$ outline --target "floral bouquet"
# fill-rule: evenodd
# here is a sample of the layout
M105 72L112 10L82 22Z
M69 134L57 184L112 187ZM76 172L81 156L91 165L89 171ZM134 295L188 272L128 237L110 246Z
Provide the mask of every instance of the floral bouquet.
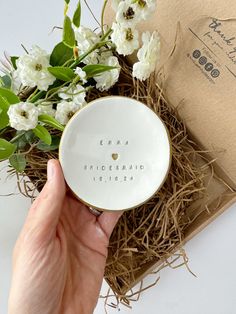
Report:
M28 196L34 197L34 190L40 190L46 180L46 166L48 158L57 158L61 136L65 126L74 114L92 100L106 95L120 95L134 98L142 101L160 116L168 129L173 146L172 163L169 175L161 190L156 193L151 200L135 209L128 211L123 214L112 235L110 242L105 278L119 299L127 302L127 293L152 265L171 265L171 261L165 262L181 244L186 235L186 231L199 213L195 201L203 198L205 189L203 167L198 167L199 149L188 137L185 126L176 113L165 99L163 92L159 87L155 70L160 58L160 38L157 31L140 33L137 27L138 23L149 18L156 9L156 0L112 0L112 6L116 13L114 21L110 28L104 25L105 10L108 0L104 1L100 26L96 32L81 25L81 3L79 2L72 18L67 15L70 0L65 0L64 21L62 39L49 54L36 45L29 52L25 47L23 56L6 56L1 69L4 74L0 80L0 160L8 160L12 171L18 175L20 191ZM126 56L137 53L136 62L132 66ZM187 259L182 249L175 257L183 257L186 265ZM34 188L28 184L29 180L34 183ZM133 299L133 294L128 295Z
M1 77L0 100L0 160L9 159L10 164L18 172L24 172L27 162L27 151L33 146L40 150L57 150L60 140L60 136L53 136L55 130L63 131L64 127L75 112L86 106L87 94L92 88L102 92L107 91L119 80L120 66L117 54L125 56L133 53L139 46L139 34L135 27L138 22L149 17L156 7L156 1L130 1L113 1L113 7L117 12L116 21L111 28L104 27L102 15L100 34L80 25L81 15L81 3L79 2L72 19L67 14L68 6L70 1L66 0L62 42L57 44L50 55L40 47L35 46L30 50L25 49L25 54L19 57L6 55L6 60L2 62L2 71L5 75ZM155 31L152 35L148 33L142 34L143 46L138 52L139 62L134 63L132 76L145 81L155 69L159 56L160 43L158 35ZM105 1L103 12L104 12L107 1Z

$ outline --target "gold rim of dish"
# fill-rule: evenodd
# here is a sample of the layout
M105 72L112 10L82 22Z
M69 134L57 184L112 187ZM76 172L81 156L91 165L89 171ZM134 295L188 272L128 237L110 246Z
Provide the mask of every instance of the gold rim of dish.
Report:
M100 208L89 203L85 201L75 193L69 185L66 180L65 180L73 195L86 206L91 207L99 211L106 212L111 212L126 211L134 209L144 204L154 197L155 194L161 189L167 178L169 173L172 162L172 148L170 135L168 130L165 124L161 118L154 110L150 108L142 102L138 100L129 97L123 96L118 96L114 95L116 96L107 96L99 98L96 99L90 102L85 106L80 109L74 114L65 127L61 137L59 148L59 160L61 164L61 145L63 137L68 127L73 120L74 119L79 115L81 111L85 109L89 106L93 105L93 103L105 98L110 98L131 99L141 104L151 111L159 118L165 129L168 137L169 143L170 152L169 159L169 164L168 169L164 178L160 185L154 193L148 198L143 202L134 206L128 208L115 210L113 209L106 209Z

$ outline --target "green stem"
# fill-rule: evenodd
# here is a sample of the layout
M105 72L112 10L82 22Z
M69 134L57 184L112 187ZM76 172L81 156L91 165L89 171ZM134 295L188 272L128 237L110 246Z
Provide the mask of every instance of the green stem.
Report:
M104 44L105 39L112 33L112 29L110 28L101 38L100 42L97 43L89 49L89 50L76 60L74 61L70 67L70 68L74 68L76 66L80 63L81 63L83 59L84 59L91 53L95 50L103 46L106 42Z
M65 4L64 9L64 15L65 17L69 8L69 6L66 2Z
M53 96L57 94L59 90L68 84L68 82L66 82L61 85L62 86L56 87L48 91L44 99L42 100L45 101L49 99ZM53 94L50 94L51 93Z
M53 90L49 90L45 98L44 99L40 99L37 103L37 105L38 105L46 101L51 99L56 95L57 95L59 90L68 84L70 82L65 82L65 83L60 86L60 87L52 89ZM48 93L52 91L53 91L54 91L49 97Z
M43 96L45 92L43 91L41 91L38 93L33 97L32 97L30 101L32 102L30 103L34 103Z
M32 100L30 99L32 98L37 94L38 90L38 88L36 88L32 94L27 98L27 102Z
M68 60L61 66L66 67L67 67L67 65L74 61L74 57L72 60L72 58Z
M9 141L12 143L14 143L15 142L23 136L25 135L25 132L24 132L22 133L21 133L17 135Z
M94 13L93 12L93 11L90 7L86 0L84 0L84 2L85 4L92 16L99 26L101 26Z
M52 90L53 90L58 87L59 88L62 86L57 83L59 82L56 82L56 85L58 86L54 87L53 88L53 84L49 89L47 93L45 91L41 91L38 93L33 97L32 96L31 102L34 103L36 102L44 96L44 97L43 101L47 98L45 98L46 96L44 95L47 95L49 91L50 92Z
M108 1L109 0L105 0L103 5L101 19L101 25L102 35L104 35L104 17L105 11Z

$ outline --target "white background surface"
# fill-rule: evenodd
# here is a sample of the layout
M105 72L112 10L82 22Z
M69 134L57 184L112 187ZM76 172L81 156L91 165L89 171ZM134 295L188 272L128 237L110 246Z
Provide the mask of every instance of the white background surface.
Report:
M183 268L175 270L168 269L161 271L161 281L157 286L144 293L139 301L133 304L132 310L122 307L119 313L178 314L236 314L236 247L235 243L236 235L236 206L232 207L185 246L190 260L190 267L196 273L197 279L191 275ZM63 0L43 0L39 1L33 0L10 0L6 1L0 0L0 56L5 49L13 55L22 53L21 42L28 48L33 44L37 44L49 51L60 39L60 31L56 30L53 34L49 34L54 25L62 25L63 13ZM0 196L0 314L7 314L7 300L10 282L11 270L11 254L15 241L23 223L30 204L28 200L18 194L10 197ZM0 182L0 194L3 195L17 191L15 179L6 179L6 173L1 163ZM83 22L85 26L97 27L88 11L84 11ZM89 2L94 12L98 17L101 8L102 0L90 0ZM103 301L99 301L95 314L105 313ZM108 308L108 313L117 313L115 309ZM153 282L154 278L147 278L146 284ZM104 293L107 288L104 283L103 287ZM76 0L70 0L74 5Z

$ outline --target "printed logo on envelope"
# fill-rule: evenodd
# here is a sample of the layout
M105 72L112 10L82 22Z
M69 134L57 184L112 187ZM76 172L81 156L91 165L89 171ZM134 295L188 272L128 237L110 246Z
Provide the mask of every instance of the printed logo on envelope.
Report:
M215 84L221 76L231 76L231 78L236 79L236 21L228 20L220 20L216 18L206 17L198 20L188 27L188 43L192 43L192 49L188 51L187 55L188 57L202 73L209 82Z

